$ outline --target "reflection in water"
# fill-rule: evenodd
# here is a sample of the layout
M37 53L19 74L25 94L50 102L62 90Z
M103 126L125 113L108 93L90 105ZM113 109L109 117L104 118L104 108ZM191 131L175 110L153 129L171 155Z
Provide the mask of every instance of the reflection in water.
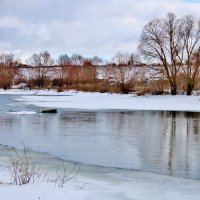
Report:
M67 160L96 165L129 169L134 169L152 172L162 174L200 179L200 113L170 112L139 111L131 112L71 112L64 110L60 110L58 114L41 114L16 116L8 115L0 115L0 125L1 129L0 136L0 144L7 144L11 146L19 147L19 142L22 141L32 150L40 152L46 152L50 154Z
M172 111L171 113L170 111L171 117L170 123L171 125L170 131L171 129L171 134L169 134L170 136L169 145L169 149L168 164L168 168L170 172L170 174L172 174L173 160L174 150L176 149L174 149L176 141L176 136L175 138L176 130L176 112Z

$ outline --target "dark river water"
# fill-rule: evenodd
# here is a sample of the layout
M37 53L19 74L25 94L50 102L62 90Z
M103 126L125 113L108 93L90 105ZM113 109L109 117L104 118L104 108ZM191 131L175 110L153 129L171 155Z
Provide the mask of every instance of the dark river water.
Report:
M39 109L33 106L26 106L19 102L12 100L20 97L5 95L0 95L0 144L7 145L19 148L22 140L28 148L32 151L48 153L53 156L69 161L74 161L79 163L92 165L144 171L174 176L196 179L200 179L200 113L179 112L141 111L125 112L113 111L90 112L88 111L71 111L64 109L59 109L57 114L44 114L38 113L30 115L19 115L7 113L11 110L14 111L31 111Z

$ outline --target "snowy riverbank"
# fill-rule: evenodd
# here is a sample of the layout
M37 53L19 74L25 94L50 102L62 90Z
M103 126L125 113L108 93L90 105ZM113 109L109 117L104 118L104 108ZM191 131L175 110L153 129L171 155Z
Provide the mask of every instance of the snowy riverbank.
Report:
M16 99L22 101L26 104L32 104L37 106L46 107L64 108L73 109L100 110L113 110L117 109L124 110L151 110L186 111L193 111L200 112L200 96L188 96L182 95L172 96L168 95L154 96L135 96L131 94L127 95L100 93L88 93L72 91L69 91L58 93L55 91L50 91L44 90L38 91L16 90L9 90L5 91L0 89L0 94L18 94L23 95Z
M60 188L53 183L47 182L38 182L33 184L29 184L21 186L6 184L8 180L7 174L4 170L3 176L0 172L0 180L4 182L0 184L0 193L1 199L11 200L13 199L28 200L53 200L57 199L62 200L73 200L71 199L80 200L121 200L126 199L135 200L133 199L142 200L146 200L150 199L157 200L163 199L170 200L175 200L179 199L184 200L200 200L200 182L196 180L192 180L180 178L165 176L142 172L127 171L119 170L114 170L114 172L102 172L94 171L90 174L86 173L80 174L78 175L76 180L70 181L62 188ZM98 173L95 177L94 173Z

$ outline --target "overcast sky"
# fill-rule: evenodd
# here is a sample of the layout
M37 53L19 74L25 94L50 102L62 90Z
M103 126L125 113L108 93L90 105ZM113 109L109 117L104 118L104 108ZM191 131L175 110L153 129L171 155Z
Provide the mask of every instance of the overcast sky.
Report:
M199 17L200 5L200 0L0 0L0 52L11 52L20 57L28 57L34 52L39 52L43 50L49 50L55 58L60 54L66 53L69 55L76 52L88 56L97 55L105 57L112 57L117 51L130 52L135 52L143 26L151 20L157 17L165 17L168 12L173 12L179 17L188 14L193 14Z

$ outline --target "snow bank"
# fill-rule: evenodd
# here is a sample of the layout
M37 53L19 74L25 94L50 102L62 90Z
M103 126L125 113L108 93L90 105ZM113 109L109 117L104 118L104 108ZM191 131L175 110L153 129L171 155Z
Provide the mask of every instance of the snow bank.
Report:
M173 177L164 176L141 172L132 172L120 170L112 170L115 172L106 173L100 172L102 173L96 172L98 176L92 176L95 174L85 174L85 173L78 175L77 179L69 182L62 188L57 187L54 183L38 182L33 184L29 184L21 186L17 186L4 183L0 184L0 195L1 199L11 200L13 199L28 200L26 199L35 200L57 200L73 200L71 199L80 200L118 200L129 199L146 200L150 199L157 200L163 199L168 200L175 200L179 199L184 200L200 200L200 182L198 181ZM5 179L5 173L3 178ZM0 175L0 180L2 177Z
M158 96L142 96L126 95L114 94L102 93L104 94L98 93L87 93L81 92L69 91L58 93L55 91L49 91L45 90L37 91L12 90L6 91L0 90L0 94L20 94L23 96L17 99L18 101L22 101L27 104L32 104L37 106L46 107L64 108L71 109L99 110L114 110L118 109L123 110L154 110L177 111L193 111L200 112L200 96L186 96L182 95L172 96L168 95Z

